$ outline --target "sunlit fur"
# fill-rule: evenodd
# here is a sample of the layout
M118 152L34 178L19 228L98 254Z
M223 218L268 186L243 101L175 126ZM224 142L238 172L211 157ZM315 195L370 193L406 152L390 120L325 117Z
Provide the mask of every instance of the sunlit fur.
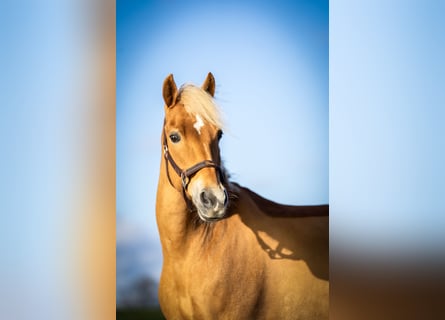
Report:
M156 203L156 215L163 255L163 265L159 288L159 303L166 319L293 319L318 320L329 319L329 227L328 206L291 206L275 203L234 182L225 181L224 186L229 194L229 203L224 217L216 221L203 223L196 212L190 211L181 188L180 180L162 155ZM186 133L180 143L171 146L172 156L182 164L192 165L198 161L208 159L220 163L216 129L222 127L218 109L212 98L214 83L213 75L209 74L202 88L186 85L177 92L172 74L165 79L163 89L167 126L170 121ZM211 188L218 188L219 182L216 177L214 168L205 168L192 179L190 189L197 180ZM200 115L206 124L199 135L193 127L196 113ZM270 188L275 188L281 182L277 176L270 184ZM294 168L282 168L284 174ZM258 168L259 175L268 168ZM257 159L250 158L253 167ZM167 172L173 173L171 182ZM280 156L286 157L285 149ZM209 94L204 89L210 87Z

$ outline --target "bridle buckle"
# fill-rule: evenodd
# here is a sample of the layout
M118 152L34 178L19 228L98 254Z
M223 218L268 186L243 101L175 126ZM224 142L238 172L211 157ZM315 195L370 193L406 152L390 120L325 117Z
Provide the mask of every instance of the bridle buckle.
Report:
M190 181L189 177L187 176L185 172L182 172L180 177L182 182L183 189L186 190L188 185Z

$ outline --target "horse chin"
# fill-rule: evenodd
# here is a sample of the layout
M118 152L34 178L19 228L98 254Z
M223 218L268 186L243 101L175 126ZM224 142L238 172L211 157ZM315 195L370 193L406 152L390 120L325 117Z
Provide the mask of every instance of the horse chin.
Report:
M207 214L206 210L203 210L198 207L197 210L199 218L204 222L215 222L220 220L224 218L225 214L225 210L222 210L222 212L218 212L217 214L213 213L211 215Z

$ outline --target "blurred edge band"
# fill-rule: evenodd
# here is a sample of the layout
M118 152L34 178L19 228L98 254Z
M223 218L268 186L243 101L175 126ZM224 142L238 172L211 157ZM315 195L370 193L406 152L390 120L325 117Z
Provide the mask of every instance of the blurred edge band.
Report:
M0 194L0 319L115 319L115 77L116 73L115 58L115 2L103 0L55 1L1 1L0 6L0 120L1 127Z
M115 205L115 174L116 170L115 153L115 108L116 58L115 54L116 34L116 8L115 1L99 0L92 1L85 0L81 2L84 7L81 12L82 18L86 20L86 26L80 26L86 45L84 49L90 61L86 61L86 66L79 66L84 70L86 78L82 76L81 81L85 81L90 85L82 88L81 96L86 97L85 113L79 120L76 131L82 132L80 157L85 157L85 166L80 169L84 182L80 187L81 197L79 212L83 213L79 221L79 230L83 230L84 234L80 233L75 235L79 245L76 259L73 263L76 267L76 276L81 284L81 291L75 295L75 300L79 299L80 310L85 311L85 319L114 319L116 315L115 310L116 267L115 256L116 252L115 229L116 214Z
M42 135L42 139L28 141L22 137L5 137L15 140L10 150L3 134L2 185L2 213L2 220L11 221L12 231L2 223L1 248L5 253L0 272L0 312L5 319L115 319L115 28L115 3L111 1L88 1L84 0L34 4L2 3L2 40L1 67L11 71L16 65L21 79L33 79L38 75L51 82L21 83L17 86L7 72L0 74L2 89L12 89L1 93L2 126L7 126L6 119L15 120L14 124L28 136ZM412 270L406 267L402 258L400 265L392 263L385 265L385 259L377 253L363 265L337 245L335 237L342 228L331 231L332 319L418 319L419 311L427 319L437 319L443 316L443 310L438 304L428 307L443 294L443 269L437 267L443 262L435 255L420 268L416 260ZM29 192L38 192L42 182L48 180L47 193L53 193L54 197L42 195L35 207L27 208L25 201L29 195L10 193L14 178L6 175L14 170L31 172L30 176L21 177L18 187L31 186ZM338 43L337 17L345 15L353 16L368 13L345 1L330 1L331 52ZM46 146L53 153L43 155L41 166L32 162L32 157L40 157L40 153L25 143ZM23 110L19 105L13 110L18 97L24 96L24 90L35 90L39 91L34 100L26 100ZM30 233L24 234L24 246L20 244L11 251L3 244L15 243L17 234L22 235L23 220ZM43 120L55 113L61 121L57 127L39 126L36 120ZM44 54L30 65L30 70L20 70L20 66L25 60L40 52L40 43L45 49ZM338 78L332 77L332 66L342 67L343 61L331 61L330 95L336 92ZM14 152L19 145L27 162L14 165ZM17 31L22 41L18 46L13 38L5 38L4 29ZM41 233L26 225L26 221L34 221L34 215L38 215ZM331 197L331 220L340 217L341 212L335 212L335 197ZM22 252L33 256L36 266L27 264L25 259L17 254ZM416 16L417 6L424 8L426 2L408 6L409 15ZM14 280L8 276L17 274L24 279L29 279L30 284ZM336 134L335 125L348 126L340 121L336 124L331 122L331 138ZM347 163L331 146L330 155ZM31 27L16 30L17 24L31 23ZM385 50L393 54L392 48L378 48L385 58ZM373 95L387 95L374 88ZM58 62L57 69L47 74L48 70ZM24 203L17 207L14 201L15 197ZM50 262L40 262L38 257L49 258ZM433 39L441 42L439 50L443 50L443 39ZM397 78L394 69L389 69L391 76ZM22 10L26 11L25 19L13 19L22 17ZM371 217L363 215L364 224ZM49 278L41 281L40 273ZM45 103L38 104L43 94ZM28 123L35 125L37 129L29 128ZM434 96L442 102L444 96ZM436 138L443 136L443 128ZM330 170L336 171L331 162ZM339 99L336 103L348 103ZM14 292L20 287L23 292ZM374 19L380 17L374 12ZM368 91L361 98L366 99ZM365 189L359 192L373 192ZM366 46L366 39L361 43Z

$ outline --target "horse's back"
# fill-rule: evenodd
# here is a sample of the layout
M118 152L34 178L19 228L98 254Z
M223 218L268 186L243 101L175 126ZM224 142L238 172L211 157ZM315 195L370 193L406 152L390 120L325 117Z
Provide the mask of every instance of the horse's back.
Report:
M306 205L302 206L288 205L284 205L270 200L263 197L251 190L245 187L242 187L235 183L237 189L248 196L263 213L270 217L279 218L292 218L315 217L324 217L328 219L329 213L329 205Z

